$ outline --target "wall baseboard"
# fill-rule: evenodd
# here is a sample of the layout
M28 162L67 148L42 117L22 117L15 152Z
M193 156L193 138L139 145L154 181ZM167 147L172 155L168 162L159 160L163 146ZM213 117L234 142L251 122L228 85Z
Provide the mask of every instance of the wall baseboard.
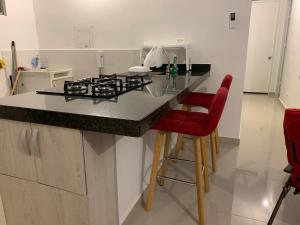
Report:
M225 142L229 142L235 145L239 145L240 143L240 139L238 138L234 138L224 137L220 137L220 141Z
M229 142L230 142L234 144L238 144L240 143L240 139L239 138L235 138L225 137L220 136L220 141ZM184 138L189 139L193 139L193 137L188 135L187 135L185 136L184 137Z
M287 106L281 98L279 96L278 100L283 108L285 109L289 108Z

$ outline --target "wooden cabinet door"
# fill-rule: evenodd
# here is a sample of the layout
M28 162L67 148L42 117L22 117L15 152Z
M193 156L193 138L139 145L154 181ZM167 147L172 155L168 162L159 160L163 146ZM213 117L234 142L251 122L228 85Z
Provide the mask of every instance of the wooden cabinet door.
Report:
M37 167L38 182L82 195L86 195L86 189L84 169L83 147L82 142L82 136L79 130L70 129L59 127L32 124L32 140L35 157L36 169Z
M63 225L89 225L88 212L88 205L87 196L83 196L65 191L60 190L59 194L60 198L60 205L61 209L60 213L60 217L63 222Z
M7 225L39 225L35 221L32 215L34 210L33 207L34 206L32 196L32 190L34 183L17 178L12 177L8 176L0 175L0 191L6 222Z
M32 197L34 206L32 215L36 224L43 225L88 225L86 196L83 196L65 191L60 190L55 188L40 184L36 183L33 189L34 194Z
M3 204L2 198L0 195L0 225L7 225L5 216Z
M0 119L0 173L3 174L23 178L31 180L36 180L36 173L34 163L34 158L31 152L29 144L30 132L30 124L22 122Z
M44 185L20 179L2 175L0 175L0 193L2 197L2 201L7 225L88 225L86 197L64 191Z

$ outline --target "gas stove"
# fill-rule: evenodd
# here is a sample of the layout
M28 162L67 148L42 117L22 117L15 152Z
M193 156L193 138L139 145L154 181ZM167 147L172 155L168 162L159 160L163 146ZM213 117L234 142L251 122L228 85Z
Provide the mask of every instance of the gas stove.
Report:
M65 81L64 88L53 88L36 92L39 94L57 95L68 96L89 97L96 98L100 98L109 99L123 94L130 91L135 90L142 90L145 85L152 83L152 82L149 76L131 75L118 75L115 74L111 75L99 75L99 77L90 77L74 81Z

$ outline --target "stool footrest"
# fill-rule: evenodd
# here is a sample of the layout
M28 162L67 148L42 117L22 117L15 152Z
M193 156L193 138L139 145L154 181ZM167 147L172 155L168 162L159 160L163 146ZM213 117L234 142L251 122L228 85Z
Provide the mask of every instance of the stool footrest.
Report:
M187 181L183 180L170 177L166 176L161 176L159 175L156 177L161 178L162 178L170 180L181 183L186 184L193 185L191 186L196 186L196 183L194 182Z
M159 178L161 178L170 180L176 182L180 183L187 184L194 186L198 185L194 182L192 182L184 180L171 177L158 175L157 174L157 178L161 179ZM204 171L204 166L202 166L201 174L202 173L203 175Z
M195 161L194 160L190 160L178 158L170 157L164 157L171 160L175 160L188 162L195 163Z

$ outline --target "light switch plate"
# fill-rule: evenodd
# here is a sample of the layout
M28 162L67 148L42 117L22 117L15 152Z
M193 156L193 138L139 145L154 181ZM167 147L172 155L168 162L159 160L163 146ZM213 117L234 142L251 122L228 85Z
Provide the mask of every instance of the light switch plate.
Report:
M230 13L229 14L229 29L236 29L236 12L232 12Z

